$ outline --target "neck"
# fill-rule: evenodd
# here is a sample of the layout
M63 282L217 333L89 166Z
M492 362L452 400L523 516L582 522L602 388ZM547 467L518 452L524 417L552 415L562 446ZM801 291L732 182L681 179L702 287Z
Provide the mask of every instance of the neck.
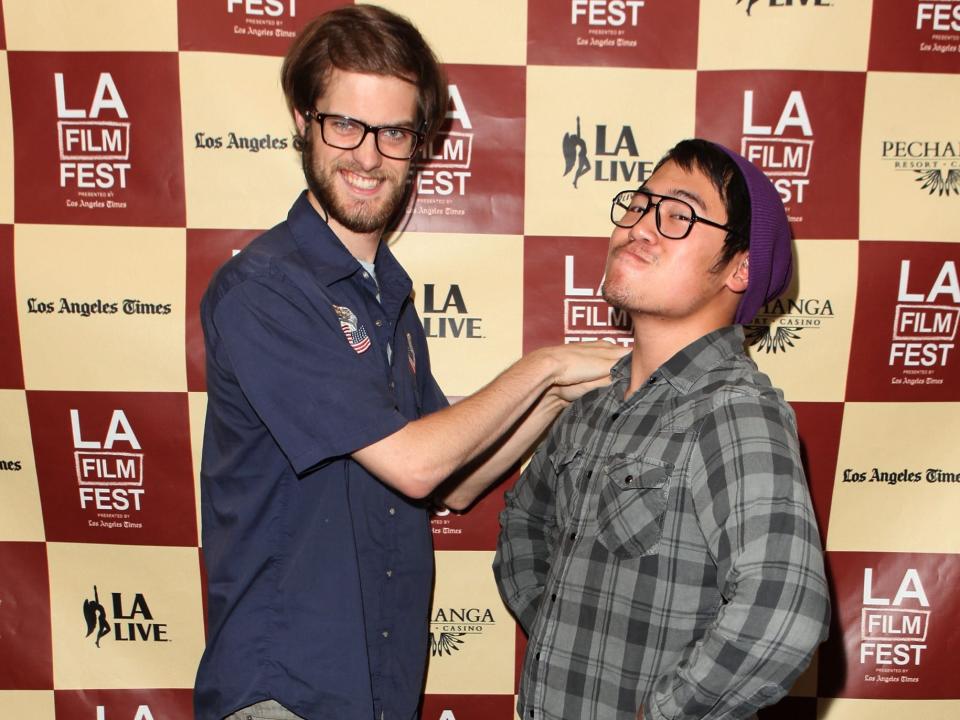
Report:
M308 200L318 214L324 219L340 241L355 258L370 263L374 262L383 231L383 227L369 233L358 233L347 228L331 216L312 193L308 191Z
M631 380L624 397L628 397L647 381L650 375L678 352L696 340L713 331L732 323L730 317L695 318L679 322L672 318L644 314L630 313L633 325L634 346L631 357Z

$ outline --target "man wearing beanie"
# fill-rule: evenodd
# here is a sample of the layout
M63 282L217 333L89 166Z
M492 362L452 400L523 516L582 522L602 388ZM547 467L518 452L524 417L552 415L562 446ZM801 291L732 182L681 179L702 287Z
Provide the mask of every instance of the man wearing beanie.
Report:
M529 636L518 703L523 720L745 719L785 695L828 631L830 605L819 536L803 471L793 412L781 393L744 353L742 324L749 323L761 307L787 289L792 273L790 230L778 193L762 172L730 149L699 139L683 141L670 150L641 189L616 195L611 214L614 225L605 271L604 298L631 315L635 343L632 353L614 366L612 385L586 394L564 412L508 497L494 567L501 594Z

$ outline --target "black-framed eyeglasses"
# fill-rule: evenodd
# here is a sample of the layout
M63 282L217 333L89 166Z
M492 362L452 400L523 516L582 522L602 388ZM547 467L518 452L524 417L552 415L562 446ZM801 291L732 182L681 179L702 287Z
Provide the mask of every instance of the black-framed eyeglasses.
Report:
M636 225L651 208L655 208L656 227L663 236L672 239L683 239L689 234L694 224L698 222L727 231L732 232L730 227L699 216L691 205L685 201L677 198L657 194L642 190L626 190L620 192L613 198L610 217L615 225L622 228L630 228Z
M355 149L361 145L368 133L373 133L377 150L382 155L388 158L402 160L410 160L425 137L422 133L406 127L390 126L373 126L356 119L341 115L323 113L316 111L306 111L302 114L309 120L314 120L319 124L322 140L329 146L346 150Z

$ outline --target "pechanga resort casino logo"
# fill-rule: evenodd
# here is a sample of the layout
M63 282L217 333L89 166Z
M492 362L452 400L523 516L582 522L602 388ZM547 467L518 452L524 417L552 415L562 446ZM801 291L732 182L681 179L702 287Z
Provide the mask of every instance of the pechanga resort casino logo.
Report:
M92 596L84 599L82 607L86 629L86 636L100 649L105 641L119 642L156 643L171 641L167 636L168 628L166 623L157 622L143 593L128 595L118 592L105 593L102 599L97 585L93 585Z
M960 195L960 141L940 140L897 140L883 140L881 148L881 157L893 171L903 173L919 184L918 189L930 195L945 197Z
M832 302L829 298L778 298L763 306L753 323L745 327L748 342L756 351L768 354L785 353L835 319Z
M471 639L481 635L497 626L491 608L465 607L436 608L430 622L429 640L431 655L435 657L449 656L467 648Z
M560 144L564 162L564 177L568 177L574 188L578 187L583 178L593 181L638 186L651 174L656 162L642 157L632 128L627 125L617 126L598 124L591 127L581 121L581 116L576 116L574 130L565 133Z
M814 7L830 7L834 4L825 0L736 0L736 5L745 5L746 13L749 17L757 4L764 8L774 8L797 7L809 6Z

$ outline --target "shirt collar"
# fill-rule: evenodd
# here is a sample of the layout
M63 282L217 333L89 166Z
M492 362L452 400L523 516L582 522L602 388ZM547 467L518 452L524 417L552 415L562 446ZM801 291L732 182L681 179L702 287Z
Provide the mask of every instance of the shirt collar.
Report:
M309 201L306 190L297 199L288 213L287 221L299 251L306 261L309 268L320 282L328 286L361 271L361 266ZM412 281L385 243L381 241L378 246L375 263L382 304L386 308L401 304L412 292Z
M743 328L739 325L730 325L718 329L696 340L675 354L653 373L650 377L661 376L680 393L686 393L704 374L729 357L742 353L745 339ZM612 367L611 374L615 381L624 378L629 378L631 369L631 356L629 352Z

